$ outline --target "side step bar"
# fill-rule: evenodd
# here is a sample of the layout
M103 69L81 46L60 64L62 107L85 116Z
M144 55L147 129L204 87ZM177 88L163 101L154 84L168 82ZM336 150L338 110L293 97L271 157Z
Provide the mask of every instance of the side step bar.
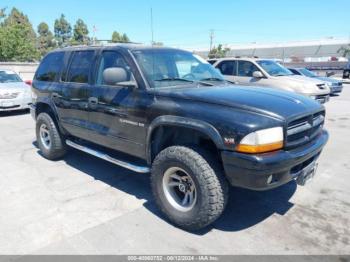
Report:
M106 154L90 148L80 145L69 140L66 140L66 144L69 146L94 156L112 163L122 167L133 171L139 173L148 173L150 172L150 168L142 166L133 165L133 164L116 159Z

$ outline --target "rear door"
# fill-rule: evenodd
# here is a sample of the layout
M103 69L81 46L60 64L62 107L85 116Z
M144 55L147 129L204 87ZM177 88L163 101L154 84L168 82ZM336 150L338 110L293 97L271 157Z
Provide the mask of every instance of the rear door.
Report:
M84 51L72 51L68 64L68 69L63 72L60 84L61 88L61 92L52 94L56 105L60 120L64 128L72 135L80 138L87 139L89 138L87 129L88 125L89 110L88 105L88 96L87 91L90 86L91 82L92 67L95 56L94 50L88 50Z

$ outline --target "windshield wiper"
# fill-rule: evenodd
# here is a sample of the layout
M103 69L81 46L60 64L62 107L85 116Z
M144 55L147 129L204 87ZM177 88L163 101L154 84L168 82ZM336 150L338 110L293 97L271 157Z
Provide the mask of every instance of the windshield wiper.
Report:
M182 78L165 78L161 79L153 80L159 82L166 81L180 81L193 83L194 81Z
M200 79L200 81L219 81L221 82L226 81L220 78L210 77L212 78L208 78Z
M204 85L209 86L213 86L213 84L207 83L207 82L191 80L186 79L182 78L178 78L174 77L176 78L166 78L154 80L155 81L159 82L168 81L179 81L191 83L195 83Z

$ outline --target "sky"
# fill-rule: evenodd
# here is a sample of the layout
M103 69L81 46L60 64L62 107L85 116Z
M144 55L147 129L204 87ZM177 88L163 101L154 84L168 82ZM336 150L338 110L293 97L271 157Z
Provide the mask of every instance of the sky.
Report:
M278 0L223 0L219 1L211 0L117 0L59 0L55 1L29 0L1 0L0 8L7 7L8 11L15 6L27 15L35 28L40 22L45 21L53 31L54 20L64 13L67 20L73 25L78 18L83 19L88 26L91 36L94 25L96 29L95 35L99 39L110 39L114 30L127 34L133 42L150 43L152 39L151 28L151 7L153 12L153 21L154 41L162 42L168 46L174 46L182 48L209 48L210 30L214 30L214 44L220 44L250 43L254 42L265 43L293 41L316 40L328 37L343 38L350 38L350 0L292 0L288 1Z

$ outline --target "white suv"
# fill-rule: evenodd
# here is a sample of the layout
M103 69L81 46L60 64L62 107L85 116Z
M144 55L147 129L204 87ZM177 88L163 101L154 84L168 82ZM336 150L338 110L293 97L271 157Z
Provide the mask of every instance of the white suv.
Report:
M328 86L323 82L319 80L308 78L304 76L295 75L289 70L273 60L252 58L223 58L214 63L214 66L219 69L228 81L239 84L269 87L293 92L308 96L322 103L329 101L330 90Z

